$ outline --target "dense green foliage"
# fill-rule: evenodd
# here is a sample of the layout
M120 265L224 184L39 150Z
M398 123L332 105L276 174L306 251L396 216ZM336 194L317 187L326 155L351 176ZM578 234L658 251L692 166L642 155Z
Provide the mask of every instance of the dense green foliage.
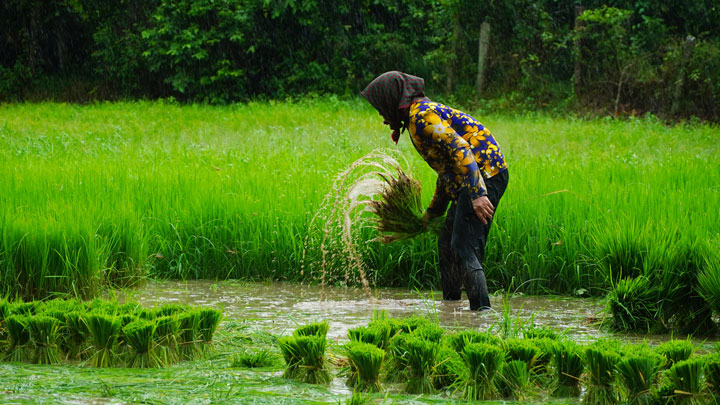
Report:
M571 98L582 107L619 114L649 111L674 116L698 116L717 120L720 116L720 27L720 6L713 0L691 2L631 0L508 0L484 2L465 0L284 0L164 0L108 2L100 0L21 1L9 0L0 5L0 20L8 22L0 27L0 99L34 99L50 97L63 100L129 97L172 97L192 101L229 102L260 96L274 98L309 92L354 94L376 75L388 70L402 70L425 77L436 93L475 95L480 24L485 21L491 25L486 85L480 93L484 105L517 108L518 104L539 108L549 102L562 107Z

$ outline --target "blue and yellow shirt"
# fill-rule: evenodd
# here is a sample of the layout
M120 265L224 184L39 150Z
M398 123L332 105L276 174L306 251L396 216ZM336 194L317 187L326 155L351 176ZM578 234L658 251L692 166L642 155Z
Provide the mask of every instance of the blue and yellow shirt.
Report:
M487 194L483 178L490 178L506 169L507 165L497 143L491 133L479 122L469 115L442 104L425 99L416 101L410 106L408 127L413 145L423 158L438 174L436 189L428 210L432 213L439 215L443 214L450 200L456 200L461 189L468 189L472 200Z

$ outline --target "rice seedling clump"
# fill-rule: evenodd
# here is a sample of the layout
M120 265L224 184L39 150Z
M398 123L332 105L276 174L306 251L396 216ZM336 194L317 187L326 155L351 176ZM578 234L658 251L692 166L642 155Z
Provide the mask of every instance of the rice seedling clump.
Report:
M155 339L156 323L145 320L136 320L123 327L122 330L125 340L131 349L128 355L127 366L133 368L150 368L165 364L161 362L161 358L157 354Z
M356 342L351 342L346 347L346 352L348 357L349 369L349 376L347 382L349 386L362 391L369 391L373 392L381 391L380 377L380 373L385 356L385 351L370 343Z
M681 361L688 360L694 351L694 345L688 340L670 340L659 345L654 349L666 359L662 368L669 368L676 363Z
M499 388L501 395L506 398L522 401L526 399L530 394L531 380L531 374L526 362L519 360L512 360L503 364L497 384Z
M679 404L688 404L697 405L707 403L707 399L703 394L703 375L704 359L700 358L695 358L676 362L667 372L667 376L670 382L670 386L673 394L672 399Z
M556 384L551 394L556 397L576 397L580 395L581 378L584 368L583 349L571 341L558 341L554 348L553 359L555 378Z
M269 367L275 364L275 356L267 349L261 349L252 353L246 352L234 355L231 364L232 367L257 368Z
M302 326L296 329L291 336L282 337L278 340L278 344L285 360L286 364L286 368L283 375L285 378L296 379L307 383L316 384L327 384L332 378L327 368L325 355L327 345L326 336L329 327L326 322L321 322Z
M28 318L27 323L30 335L34 348L33 362L36 364L56 364L60 362L60 358L58 350L58 341L60 325L56 318L45 316L34 316Z
M585 359L586 371L588 376L587 387L587 391L582 401L593 404L616 404L619 400L618 393L615 386L615 368L620 359L620 355L615 350L619 345L605 341L601 341L588 346L585 351Z
M658 378L658 373L665 361L664 357L658 354L646 346L639 346L626 349L625 351L626 355L617 363L616 369L618 377L625 389L626 400L628 404L639 405L647 405L655 403L658 399L654 388Z
M5 326L9 339L9 344L6 352L4 358L5 361L11 361L16 362L23 361L27 361L28 344L30 340L30 335L28 325L29 317L22 315L12 315L5 319Z
M468 374L467 378L462 385L462 389L464 397L469 400L489 400L498 398L498 392L496 388L495 379L502 366L505 356L505 352L499 347L484 343L468 343L463 349L461 355L468 369Z

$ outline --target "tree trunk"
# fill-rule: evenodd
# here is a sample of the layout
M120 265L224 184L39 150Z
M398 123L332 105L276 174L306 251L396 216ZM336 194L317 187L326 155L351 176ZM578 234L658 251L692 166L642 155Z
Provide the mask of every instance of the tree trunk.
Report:
M681 67L679 71L677 80L675 81L675 85L673 93L673 97L670 114L673 117L679 109L682 96L682 92L686 71L687 62L691 55L695 40L695 37L688 35L685 40L682 54Z
M577 18L586 10L583 6L575 6L575 15L574 30L575 34L574 47L574 62L573 85L574 94L576 99L580 99L580 94L583 83L583 67L581 61L582 44L578 37L578 34L584 25L584 22L583 22Z
M459 13L455 13L453 20L453 31L451 49L451 54L448 58L447 71L447 80L446 87L448 92L452 92L454 87L455 65L457 59L457 55L459 50L461 29Z
M484 21L481 26L479 41L478 68L478 72L476 82L476 89L478 94L482 94L484 88L487 64L486 63L489 44L490 24Z

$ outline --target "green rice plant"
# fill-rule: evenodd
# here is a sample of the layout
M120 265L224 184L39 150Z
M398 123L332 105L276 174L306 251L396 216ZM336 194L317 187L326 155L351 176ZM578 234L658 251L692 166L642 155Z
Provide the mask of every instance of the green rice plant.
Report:
M658 373L666 359L645 346L632 348L633 349L617 363L616 368L618 378L625 388L626 395L628 404L639 405L648 405L656 403L657 399L656 394L653 390L658 378Z
M9 310L10 314L16 315L31 316L36 314L36 309L39 304L33 301L34 302L15 302L11 304Z
M351 387L363 391L369 391L374 392L381 391L380 376L381 369L385 356L385 351L370 343L356 342L350 342L345 348L348 359L350 374L346 383Z
M212 339L219 324L222 319L222 311L210 308L206 308L198 310L200 334L203 343L203 347L206 348L212 343Z
M64 314L65 322L65 338L62 342L62 346L68 359L75 360L82 360L86 358L88 354L87 350L87 341L89 333L81 312L75 311Z
M604 344L594 344L589 346L585 350L585 360L586 370L588 378L587 383L587 390L583 401L592 404L616 404L619 400L617 391L615 387L615 368L620 359L619 355Z
M312 384L326 384L330 382L331 376L326 365L325 354L327 342L325 337L311 335L309 336L295 336L295 342L296 348L301 360L298 370L299 370L297 378L301 381Z
M300 367L302 363L302 355L297 340L297 336L283 336L278 339L278 345L282 354L286 364L286 368L283 374L283 377L289 379L296 379L300 373Z
M531 373L524 361L516 360L512 360L502 365L499 377L496 383L500 392L503 397L519 401L523 401L527 399L530 393L531 381Z
M378 198L368 202L368 210L376 216L375 222L377 230L381 235L380 240L384 243L389 243L400 240L412 238L423 233L429 229L435 233L439 232L443 222L443 218L435 218L426 226L423 221L424 207L421 201L421 187L420 182L412 178L399 166L395 167L397 175L393 175L390 171L383 173L377 173L381 178L383 182Z
M457 384L457 382L467 379L467 367L458 353L450 347L445 345L440 345L437 351L435 363L435 367L432 373L433 384L435 388L439 390L451 387Z
M525 339L513 339L506 339L503 344L506 355L506 361L518 360L524 362L529 371L536 367L536 363L542 352L531 340Z
M708 257L706 266L698 276L698 294L704 299L707 304L715 313L720 314L720 260L714 260Z
M145 320L136 320L122 328L126 343L130 346L130 350L126 364L131 368L152 368L168 364L160 362L162 358L156 354L154 339L155 337L156 323Z
M673 394L674 403L679 404L703 404L707 403L707 399L702 394L703 385L702 383L704 362L702 358L694 358L688 360L678 361L668 370L667 374Z
M656 352L663 356L666 359L662 367L666 369L672 367L675 363L689 359L694 350L694 344L689 340L671 340L660 344L655 348Z
M348 337L351 342L360 342L372 344L384 350L388 348L390 339L390 327L382 327L378 325L374 325L366 327L362 326L348 330Z
M532 370L536 376L540 376L547 375L550 370L550 365L558 340L551 338L544 337L540 338L531 338L530 340L534 345L538 347L539 351Z
M258 368L269 367L275 364L275 357L271 351L263 348L252 353L246 352L234 355L231 363L231 367L238 368L238 367L251 368Z
M522 334L523 338L532 339L548 339L555 340L560 337L560 332L552 328L545 326L537 326L533 325L527 327L522 330Z
M155 339L158 350L157 354L160 359L161 364L171 365L179 361L178 340L180 332L180 324L177 316L162 316L157 318L153 321L155 324Z
M199 342L200 344L202 338L200 332L200 317L198 312L193 310L182 314L178 317L179 327L179 331L178 346L181 360L191 360L195 358L200 351Z
M412 333L412 334L430 342L439 343L441 339L445 332L441 327L435 324L427 324L417 327Z
M416 315L414 315L407 318L399 319L394 320L399 328L398 332L410 333L423 326L430 325L435 325L432 321L426 318Z
M38 315L27 319L27 325L30 335L30 339L33 345L34 352L33 357L33 363L38 364L56 364L60 362L60 356L58 350L58 342L60 326L58 320L52 317Z
M176 315L191 309L187 306L182 304L172 303L167 303L169 304L164 304L159 307L154 309L155 315L156 317Z
M354 391L353 392L351 396L351 397L346 400L345 404L348 405L364 405L370 403L372 397L368 396L363 396L360 392Z
M315 336L325 338L329 329L329 325L326 321L322 321L324 322L313 323L299 327L292 333L296 336Z
M463 351L461 355L468 369L468 375L466 380L461 383L461 386L464 398L471 400L489 400L497 398L498 394L495 382L495 377L501 368L505 354L503 350L498 347L484 343L470 343L464 346Z
M659 315L663 294L662 289L643 276L622 279L614 285L607 297L608 312L612 315L612 327L617 330L624 331L640 330L648 332L662 330Z
M578 397L580 394L580 389L581 377L585 366L583 359L583 349L571 341L558 341L554 348L553 359L555 379L555 386L551 394L556 397Z
M29 317L21 315L11 315L5 319L5 326L9 339L9 344L4 359L6 361L16 362L25 361L28 359L28 344L30 340L30 333L28 327Z
M409 367L407 377L406 392L413 394L421 394L434 392L434 388L432 379L432 375L435 364L438 344L411 335L408 339L402 340L403 344L402 348L403 352L402 356Z
M720 354L715 353L706 357L704 369L704 373L708 391L711 397L716 399L720 398Z
M115 317L96 313L92 313L82 318L86 326L89 338L91 354L87 362L90 367L111 367L117 364L118 357L116 350L117 342L121 329L119 319Z
M408 378L409 368L410 367L407 356L407 341L413 337L407 333L399 333L392 338L389 345L389 351L391 355L390 361L386 362L388 365L385 376L385 381L392 383L397 383L406 382Z
M474 329L466 329L450 336L450 344L457 353L462 353L466 344L472 343L487 343L493 345L499 346L502 344L502 340L496 336L486 332L481 332Z

